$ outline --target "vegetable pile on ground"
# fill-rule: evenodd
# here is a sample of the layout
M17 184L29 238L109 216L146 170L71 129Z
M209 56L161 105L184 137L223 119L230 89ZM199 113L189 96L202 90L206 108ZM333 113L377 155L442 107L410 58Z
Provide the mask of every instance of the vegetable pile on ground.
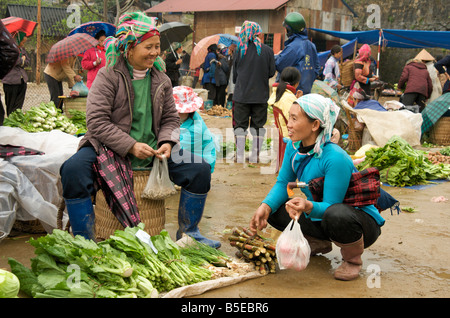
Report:
M28 241L35 249L36 257L31 259L31 270L11 257L9 261L11 270L20 280L21 290L30 297L39 298L95 298L158 297L159 293L169 291L175 288L211 279L213 271L203 265L212 260L216 261L226 257L204 248L203 244L198 242L195 248L204 259L203 261L197 257L193 258L189 256L191 248L180 248L176 243L172 241L167 231L163 230L160 234L151 237L152 246L141 241L137 236L138 232L144 230L144 224L135 227L118 230L107 240L97 243L79 236L74 237L67 232L55 229L53 233ZM156 247L157 253L152 249Z
M56 108L53 102L42 103L38 106L34 106L24 113L23 113L22 109L18 109L11 113L4 121L4 126L14 127L18 127L28 132L37 132L50 131L56 129L69 134L77 134L78 129L69 118L62 114L61 110Z
M371 149L366 152L364 161L358 164L357 168L361 171L369 167L377 167L380 171L380 180L390 185L401 187L431 183L427 180L446 179L450 178L450 164L435 164L431 163L427 156L427 152L413 149L405 140L398 136L394 136L387 142L385 146Z
M428 152L427 156L429 161L434 164L439 164L441 163L446 164L450 164L450 147L445 147L447 148L440 149L439 151L433 152Z
M265 238L260 235L254 235L248 229L244 228L241 229L235 228L229 237L230 245L237 248L236 256L254 264L261 274L274 273L276 272L276 266L277 262L276 255L276 247L270 239Z

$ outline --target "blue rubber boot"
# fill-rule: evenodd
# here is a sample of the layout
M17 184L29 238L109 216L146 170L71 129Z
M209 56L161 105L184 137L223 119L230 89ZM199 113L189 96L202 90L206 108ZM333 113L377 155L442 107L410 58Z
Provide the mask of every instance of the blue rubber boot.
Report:
M66 206L69 216L70 223L72 230L73 235L80 235L88 239L95 241L95 215L91 198L75 199L65 199Z
M203 214L207 194L196 194L189 192L183 188L181 190L180 197L178 215L178 220L179 228L176 234L177 240L181 238L183 233L192 237L196 240L210 246L214 248L218 248L222 245L219 241L211 240L207 238L200 234L198 226Z

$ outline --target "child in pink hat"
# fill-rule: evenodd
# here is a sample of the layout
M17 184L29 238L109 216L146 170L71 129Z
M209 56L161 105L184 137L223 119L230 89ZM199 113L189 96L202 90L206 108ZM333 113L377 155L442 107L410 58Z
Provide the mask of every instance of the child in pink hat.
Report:
M211 165L211 172L214 171L216 160L216 146L215 137L208 128L200 115L197 111L203 104L203 100L194 91L191 87L183 86L177 86L173 88L173 94L177 111L179 113L181 125L180 130L180 144L181 148L189 151L198 156Z

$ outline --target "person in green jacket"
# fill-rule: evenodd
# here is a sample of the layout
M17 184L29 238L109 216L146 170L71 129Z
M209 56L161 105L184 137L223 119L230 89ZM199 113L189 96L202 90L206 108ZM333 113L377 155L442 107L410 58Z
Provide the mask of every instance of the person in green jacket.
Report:
M200 115L197 111L203 104L203 100L196 94L192 88L185 86L177 86L173 88L173 92L175 104L180 117L181 126L180 133L180 147L192 153L199 158L201 158L211 166L211 174L214 170L216 160L216 155L215 138L208 128Z

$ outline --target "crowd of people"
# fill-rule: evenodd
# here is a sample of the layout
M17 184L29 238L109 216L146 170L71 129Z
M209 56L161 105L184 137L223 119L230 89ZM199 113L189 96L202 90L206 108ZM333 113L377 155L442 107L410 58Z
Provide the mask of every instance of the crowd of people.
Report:
M354 168L351 157L336 143L334 128L340 109L332 99L311 92L314 81L321 75L316 47L307 37L305 20L300 13L294 12L286 16L283 23L287 37L282 51L277 54L259 38L262 32L259 23L248 21L243 22L239 36L239 45L227 47L217 44L210 45L202 67L204 72L201 83L208 92L208 98L224 106L227 99L233 103L233 126L236 143L236 162L245 162L245 145L249 130L253 140L249 162L257 162L264 138L268 104L281 108L288 120L281 129L288 140L283 163L275 184L251 217L250 229L255 232L270 225L282 231L292 218L299 221L301 228L312 248L311 255L330 252L332 242L339 246L344 261L334 274L335 279L350 280L357 278L362 264L361 256L366 248L376 241L385 221L373 204L355 206L343 203ZM95 240L94 229L95 215L92 199L98 189L94 164L101 149L105 146L122 158L128 158L131 168L151 168L154 160L167 158L170 180L181 188L178 213L177 240L184 233L215 248L220 247L220 242L203 236L199 229L215 166L214 139L197 111L204 104L191 88L179 85L180 67L183 62L181 44L174 43L164 61L161 57L160 35L154 19L139 11L121 15L115 35L107 37L100 31L96 36L99 44L84 54L81 66L88 71L87 84L89 91L86 108L87 133L82 138L75 154L62 165L60 171L63 193L73 233ZM18 52L11 73L3 77L7 107L7 113L22 106L26 88L26 74L22 71L28 60L21 37L16 39L16 43L8 43L8 47ZM398 85L406 84L404 102L421 104L431 95L431 80L425 65L420 61L413 60L406 65ZM371 83L378 80L370 66L370 47L363 44L355 61L355 78L350 93L354 108L371 100L372 88ZM52 100L57 106L62 93L62 80L67 79L70 87L82 79L73 70L73 58L55 63L49 63L44 72ZM320 201L315 199L307 188L302 190L306 197L289 198L286 189L288 183L296 180L306 182L324 177L323 196ZM334 46L323 71L324 81L334 89L341 89L339 63L343 48ZM449 92L449 56L432 65L441 73L446 73L447 79L443 92ZM268 81L277 74L276 82L271 88ZM200 139L201 151L192 144Z

